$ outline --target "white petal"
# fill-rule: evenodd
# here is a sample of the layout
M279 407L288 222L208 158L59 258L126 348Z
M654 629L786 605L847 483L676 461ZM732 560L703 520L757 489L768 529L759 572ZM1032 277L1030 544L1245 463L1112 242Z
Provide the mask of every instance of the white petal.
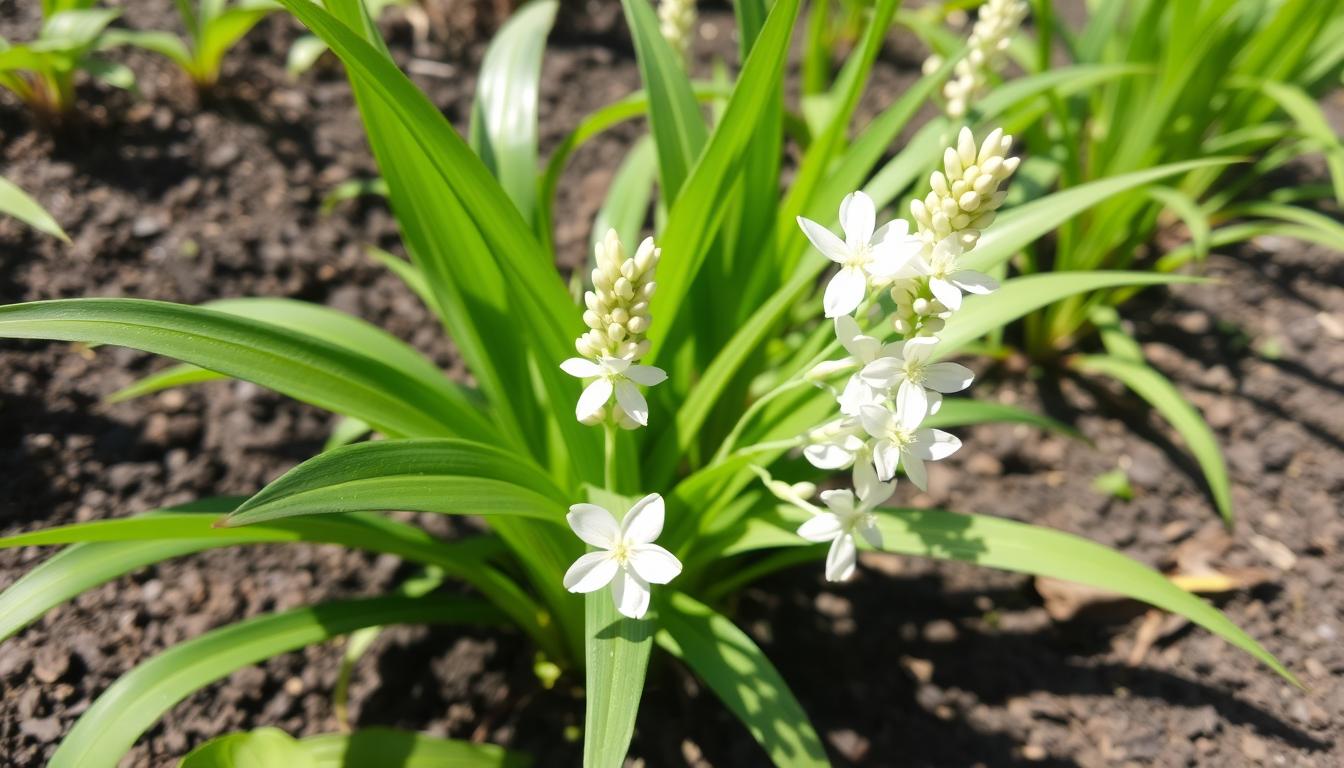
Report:
M891 387L903 379L905 374L904 361L899 358L889 357L880 357L865 365L858 375L870 386L886 389Z
M903 454L904 464L903 464L906 475L914 485L923 491L927 491L927 473L923 460L907 453Z
M875 473L865 473L856 484L856 492L860 502L859 507L861 511L869 511L888 500L893 495L895 488L895 482L879 482Z
M620 570L616 561L604 551L588 553L578 558L567 571L563 578L563 584L568 591L576 593L588 593L606 586Z
M860 411L860 420L865 431L872 437L882 438L887 435L893 422L893 415L888 409L877 406L863 406Z
M850 355L859 361L864 361L872 359L880 345L877 339L862 334L861 330L853 317L847 314L843 314L835 317L835 330L837 339Z
M682 563L670 552L657 544L642 544L632 547L629 562L630 566L640 578L647 582L655 584L667 584L682 571Z
M901 460L901 454L898 448L889 441L884 440L879 442L874 446L873 455L874 467L879 479L886 481L893 478Z
M568 523L576 535L587 544L603 549L611 549L620 538L620 527L612 514L604 508L594 504L582 503L572 505L566 517Z
M956 452L962 445L961 441L956 436L942 430L933 429L920 431L916 436L916 442L910 446L911 454L926 460L935 461L944 459Z
M626 514L621 526L622 537L628 544L647 544L653 542L660 534L663 528L665 513L665 504L661 495L654 493L646 496L637 501Z
M883 546L883 541L881 533L879 529L876 525L864 525L857 528L861 536L875 549L881 549Z
M903 279L919 276L924 268L921 257L923 243L919 238L906 236L894 237L889 235L873 245L870 260L866 268L873 277L888 279Z
M814 221L800 216L797 220L805 235L817 250L829 259L838 263L843 263L849 256L850 252L844 242L832 232Z
M826 578L831 581L843 581L849 578L855 569L856 551L855 543L852 535L845 534L838 537L831 544L826 563Z
M630 365L624 372L625 377L638 384L645 386L654 386L666 380L668 376L664 370L655 366L635 365Z
M854 487L860 490L860 498L864 498L862 489L874 486L890 486L894 493L895 481L884 484L880 483L872 461L862 461L855 464L852 475Z
M617 609L622 615L635 619L643 618L649 606L650 598L650 592L647 584L629 569L622 569L612 582L612 594L614 603Z
M923 386L907 379L902 381L898 389L895 402L899 422L904 429L912 429L920 424L926 416L928 411L928 402L926 392Z
M876 218L875 204L868 195L860 191L847 195L842 201L840 207L840 219L841 227L846 236L846 243L852 250L869 245L873 237Z
M617 400L621 408L632 420L641 425L648 426L648 406L647 401L634 383L625 379L619 379L614 386Z
M832 540L842 532L841 520L835 515L830 513L823 513L812 517L801 525L797 531L798 535L807 540L815 542L824 542Z
M909 231L909 222L903 219L895 219L881 226L874 234L872 240L873 244L878 244L893 240L901 240L907 238Z
M624 373L631 363L630 357L621 357L603 356L599 359L601 364L609 373L620 374Z
M867 279L861 270L843 267L830 279L823 298L825 316L829 318L853 313L865 296L867 288Z
M613 390L613 384L609 379L599 378L590 383L584 390L579 399L576 408L576 418L580 421L584 421L593 417L609 400Z
M828 378L836 374L853 368L857 362L852 358L847 357L836 360L823 361L814 366L805 374L804 378L810 381L817 382Z
M972 270L960 270L949 276L952 283L963 291L974 294L983 295L993 292L999 288L999 283L993 278L983 273Z
M858 376L856 375L850 377L843 392L837 399L842 414L849 416L857 416L864 405L879 405L884 399L884 395L876 390Z
M572 376L579 378L590 378L599 376L603 373L603 369L596 363L588 359L575 357L567 359L560 364L562 370Z
M936 391L926 391L926 395L929 402L928 415L934 415L938 413L942 406L944 399L942 394Z
M919 336L908 339L901 343L899 356L905 360L921 362L929 358L938 342L938 338L934 336Z
M966 367L956 363L947 362L933 363L926 367L924 385L928 388L943 393L952 393L961 391L969 387L974 379L974 373Z
M845 518L853 514L855 509L855 496L849 489L832 489L821 492L820 497L824 504L835 514L841 518Z
M827 470L835 470L842 469L854 461L854 454L845 450L842 446L834 443L823 443L806 446L803 451L805 458L816 468Z
M946 280L941 278L934 277L929 280L930 290L939 301L950 310L955 311L960 308L962 299L961 290Z

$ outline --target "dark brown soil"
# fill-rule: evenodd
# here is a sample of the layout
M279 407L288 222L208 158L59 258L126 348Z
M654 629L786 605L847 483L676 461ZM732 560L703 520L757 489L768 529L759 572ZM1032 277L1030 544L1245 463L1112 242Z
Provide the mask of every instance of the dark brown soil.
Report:
M781 668L840 764L883 765L1340 765L1344 616L1335 594L1344 557L1344 525L1337 500L1344 487L1344 263L1338 254L1267 238L1208 262L1222 284L1149 293L1127 311L1151 359L1205 411L1228 455L1241 523L1225 543L1196 471L1165 425L1105 382L1074 382L1046 392L1038 379L989 375L975 395L1014 402L1072 421L1093 445L1008 426L969 429L963 453L934 471L929 495L901 501L1011 517L1078 532L1159 566L1192 540L1211 542L1217 567L1268 567L1270 583L1224 601L1228 614L1305 679L1312 691L1297 692L1220 640L1171 621L1139 662L1128 664L1142 620L1053 622L1029 577L874 554L852 584L826 585L815 567L782 574L745 591L736 617ZM263 24L227 66L223 86L201 106L180 75L154 56L122 54L141 76L142 98L88 88L84 121L54 139L30 128L17 105L0 102L1 172L49 207L75 240L69 247L0 219L0 302L86 295L131 296L190 302L246 295L295 296L353 312L406 339L448 368L454 357L436 322L404 287L362 255L365 243L397 248L394 221L378 201L348 202L324 217L319 201L338 182L374 174L341 72L328 64L292 83L279 64L297 29L278 17ZM244 383L217 383L112 406L100 399L162 363L127 350L6 342L0 364L0 533L128 514L205 496L248 493L320 448L332 418ZM218 625L323 599L383 592L410 573L397 561L329 547L279 546L215 551L155 566L85 594L0 647L0 764L40 766L75 719L117 676L167 647ZM578 750L565 731L582 723L582 705L568 685L542 692L531 673L531 649L514 633L403 628L386 633L359 665L352 694L353 720L502 743L533 752L542 766L577 764ZM336 729L330 696L341 650L335 644L307 649L237 673L180 704L136 746L130 765L165 765L214 734L266 724L305 735ZM542 117L544 151L588 111L637 87L633 55L613 5L600 4L561 23L547 55ZM744 730L689 677L667 664L652 670L634 751L648 765L758 766L765 760ZM385 28L402 63L459 127L466 120L489 7L449 3L424 42L396 14ZM561 187L557 238L563 264L579 264L599 197L639 126L629 126L580 151ZM875 105L907 78L919 55L893 47L878 66ZM31 6L0 0L0 35L23 40L36 26ZM9 585L51 551L28 549L0 553L0 586ZM1136 497L1124 502L1091 490L1094 477L1118 466L1128 471ZM169 0L144 0L129 21L145 28L175 25ZM711 11L703 51L731 52L729 14ZM448 522L424 521L449 536Z

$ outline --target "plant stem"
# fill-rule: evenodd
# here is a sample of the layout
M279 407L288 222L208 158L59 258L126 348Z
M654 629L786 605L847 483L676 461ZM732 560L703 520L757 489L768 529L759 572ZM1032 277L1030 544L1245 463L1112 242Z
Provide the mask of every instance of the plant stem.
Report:
M617 427L612 421L608 421L604 423L605 438L604 485L605 489L612 492L616 492L616 445Z

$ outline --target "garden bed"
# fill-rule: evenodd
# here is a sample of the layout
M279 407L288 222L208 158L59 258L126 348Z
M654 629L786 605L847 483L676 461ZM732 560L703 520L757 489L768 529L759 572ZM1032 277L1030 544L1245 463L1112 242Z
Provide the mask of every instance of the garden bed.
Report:
M1336 595L1344 560L1344 262L1339 254L1267 237L1208 260L1206 271L1223 282L1148 294L1126 309L1152 363L1174 379L1214 426L1231 467L1239 526L1224 535L1196 470L1162 423L1118 390L1069 381L1049 392L1008 364L989 370L974 394L1056 416L1076 426L1090 443L1012 425L968 429L965 451L932 471L928 495L902 484L895 501L1005 516L1077 532L1158 566L1197 550L1219 569L1263 568L1266 581L1221 602L1230 617L1293 669L1312 690L1298 692L1246 656L1200 629L1145 617L1054 621L1031 578L871 553L853 583L832 585L811 565L761 582L744 592L734 616L778 665L840 764L1251 765L1339 765L1344 693L1333 683L1344 670L1344 615ZM279 17L265 22L230 60L222 87L202 105L167 62L138 53L126 57L141 77L141 97L90 90L85 122L55 139L30 128L13 104L0 108L4 175L44 203L73 237L70 247L0 220L0 301L7 302L88 295L198 302L232 296L288 296L335 306L389 329L452 370L455 356L434 319L407 289L362 252L366 243L397 248L395 224L382 203L364 198L322 213L321 198L342 181L374 175L345 79L331 61L293 82L283 72L283 53L298 28ZM0 353L0 533L129 514L206 496L249 493L320 448L334 422L325 414L244 383L215 383L110 406L100 400L162 362L128 350L8 342ZM333 597L379 593L410 573L396 561L332 547L272 546L212 551L153 567L84 594L0 647L0 763L41 766L77 716L121 673L177 641L243 618ZM544 692L533 677L531 648L515 633L402 627L386 633L360 663L352 690L352 720L517 746L543 766L577 764L583 704L569 678ZM180 704L135 747L133 765L166 765L208 736L264 724L307 735L337 728L330 698L342 650L329 643L239 672ZM546 56L542 106L543 154L584 114L638 87L638 75L617 7L601 3L579 22L561 22ZM666 663L652 669L632 753L649 765L757 765L766 760L746 731L684 673ZM465 124L489 15L456 7L424 43L402 22L387 26L398 59L459 127ZM637 126L625 126L578 152L560 188L557 247L566 266L582 263L592 214ZM918 69L918 51L897 45L883 53L866 104L893 98ZM732 52L730 13L707 12L702 52ZM51 550L0 552L0 588L14 582ZM1126 502L1092 489L1094 477L1124 467L1135 495ZM2 4L0 34L12 39L33 31L33 11ZM134 24L158 29L176 24L170 2L138 3ZM437 518L422 522L448 537L471 527ZM1134 646L1154 627L1158 635L1139 659Z

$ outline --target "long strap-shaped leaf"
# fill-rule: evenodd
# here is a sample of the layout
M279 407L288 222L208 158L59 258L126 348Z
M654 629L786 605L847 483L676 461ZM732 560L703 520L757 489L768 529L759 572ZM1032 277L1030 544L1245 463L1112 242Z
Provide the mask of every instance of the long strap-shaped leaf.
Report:
M367 627L407 623L451 623L478 624L499 622L503 617L482 601L455 597L435 596L418 598L390 597L332 602L256 618L217 629L169 649L119 678L80 718L52 757L50 768L114 768L139 737L170 708L192 692L243 667L286 652Z
M660 605L659 621L660 629L656 637L659 646L683 661L704 681L743 724L779 768L800 768L829 765L823 745L805 713L774 666L756 644L730 620L682 593L672 592Z
M788 53L788 46L800 0L776 0L757 42L752 48L720 121L672 207L661 242L663 257L658 270L658 291L652 300L651 313L656 320L648 333L653 346L648 360L656 359L672 330L679 327L677 316L687 303L684 299L719 228L724 208L721 201L740 167L740 162L756 128L756 120L779 89Z
M183 759L178 768L357 768L362 765L389 768L525 768L532 763L526 755L489 744L481 744L382 727L363 728L347 733L333 733L295 739L277 728L266 727L217 737L194 749Z
M1115 550L1064 531L983 515L963 514L937 510L879 509L878 523L885 551L967 562L979 565L1071 581L1128 596L1183 616L1242 649L1294 684L1301 684L1277 659L1208 602L1181 588L1155 570ZM801 509L780 506L773 517L747 520L720 542L726 551L743 552L764 547L807 545L793 530L808 517Z
M238 526L295 516L341 512L402 510L451 514L506 514L559 522L564 518L565 497L537 467L520 462L517 456L481 443L452 439L415 439L366 442L342 447L321 454L298 465L246 501L224 521L227 526Z
M69 238L60 226L42 206L15 185L4 178L0 178L0 212L17 218L38 230L68 242Z
M0 595L0 640L7 638L50 609L92 587L144 566L207 549L239 545L293 542L329 543L397 556L408 561L436 567L447 576L471 584L502 611L550 657L557 660L569 659L569 651L547 612L509 577L485 562L503 552L502 542L490 537L476 537L450 542L442 541L413 526L380 516L355 514L289 519L237 529L221 529L213 525L218 516L234 509L241 498L221 498L198 501L187 506L125 519L98 521L41 530L0 539L0 548L73 544L24 575Z
M652 618L632 619L619 615L607 588L583 595L585 610L585 687L584 768L618 768L623 765L634 730L652 643L654 624ZM589 500L609 510L627 509L633 500L598 488L591 488Z
M538 101L542 54L558 8L558 0L535 0L514 13L491 41L481 65L471 120L470 144L495 175L525 220L532 223L537 193L538 139Z
M513 454L471 441L429 439L376 441L333 449L301 464L248 500L227 521L227 525L241 525L302 515L319 515L336 512L404 510L451 514L489 514L493 529L507 542L534 585L563 624L574 656L582 646L581 621L572 598L563 588L562 575L579 552L577 539L556 535L570 500L536 467Z
M1230 483L1227 470L1215 436L1201 415L1184 397L1172 382L1155 369L1141 361L1128 361L1112 355L1090 355L1072 358L1069 363L1075 370L1112 377L1141 397L1166 418L1181 436L1201 467L1217 508L1226 523L1230 526L1234 521Z
M78 341L121 345L171 357L264 386L311 404L360 419L389 435L466 435L489 440L493 431L478 413L446 393L377 359L282 327L213 310L162 302L128 299L75 299L37 302L0 307L0 337Z
M601 475L601 450L596 432L576 423L561 407L540 407L533 382L541 382L547 403L571 403L578 390L577 383L557 368L559 361L572 354L572 341L581 326L579 312L555 270L550 253L543 249L496 181L443 116L371 40L381 43L358 0L332 0L341 20L307 0L279 0L330 47L347 66L375 154L389 184L394 207L414 255L439 297L437 304L450 314L449 324L479 378L494 407L504 414L522 413L505 424L528 443L549 452L548 467L578 466L575 476L595 481ZM477 282L472 275L488 280L498 290L473 295ZM475 297L476 307L463 307L463 297ZM547 440L553 433L562 436L562 446Z

